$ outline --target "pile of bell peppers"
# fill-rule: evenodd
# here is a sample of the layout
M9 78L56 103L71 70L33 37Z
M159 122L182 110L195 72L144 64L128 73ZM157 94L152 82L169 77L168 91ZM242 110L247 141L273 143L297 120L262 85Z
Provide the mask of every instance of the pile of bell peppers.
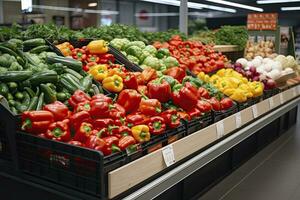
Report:
M223 68L228 61L226 57L220 53L214 51L213 47L208 45L204 45L200 42L196 41L188 41L190 40L183 41L179 35L174 35L169 41L164 43L156 42L152 45L158 49L165 48L169 49L171 56L177 59L180 63L180 67L184 69L188 69L195 74L202 72L208 73L213 72L219 69Z

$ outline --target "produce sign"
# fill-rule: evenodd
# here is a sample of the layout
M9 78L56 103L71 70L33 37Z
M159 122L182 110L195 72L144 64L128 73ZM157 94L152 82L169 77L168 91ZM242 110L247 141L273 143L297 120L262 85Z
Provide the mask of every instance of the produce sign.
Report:
M233 100L242 103L242 102L246 102L249 98L252 98L260 96L263 94L264 87L263 83L255 81L251 82L241 74L237 72L232 69L221 69L215 74L210 77L211 76L204 74L206 73L201 72L198 74L198 78L206 82L210 82L222 92Z
M215 52L212 46L207 45L203 45L202 43L195 41L184 41L178 36L173 36L170 41L164 43L156 42L152 45L159 49L164 48L169 49L171 55L179 61L180 65L184 70L188 69L194 73L194 74L198 74L200 72L210 73L219 69L224 68L225 63L228 61L226 57L220 53Z
M0 94L7 99L11 110L15 113L21 113L27 110L40 110L45 103L51 103L57 100L64 102L78 89L86 92L91 95L98 94L102 88L98 87L92 83L92 77L82 72L82 63L73 59L57 56L54 52L49 52L49 46L47 46L45 40L40 38L23 41L16 39L12 39L7 42L0 44L0 62L1 68L0 83L1 87ZM26 50L28 52L24 52L22 49Z
M278 14L276 13L250 13L252 14L248 14L247 22L247 26L248 30L276 30L278 21Z

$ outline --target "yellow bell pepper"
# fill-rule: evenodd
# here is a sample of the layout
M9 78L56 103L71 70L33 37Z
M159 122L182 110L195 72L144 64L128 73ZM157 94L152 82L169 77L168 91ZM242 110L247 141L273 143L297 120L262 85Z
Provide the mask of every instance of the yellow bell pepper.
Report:
M242 102L248 101L247 100L247 98L243 90L239 89L236 89L232 95L231 94L230 98L236 101L241 103Z
M150 137L149 127L146 125L136 125L131 128L132 134L136 141L140 143L146 142L149 141L151 136Z
M226 96L230 96L234 93L235 89L231 88L227 88L229 89L225 89L223 92Z
M117 75L112 75L114 76L107 77L102 81L103 87L109 91L114 92L120 92L123 88L123 81L122 77L121 77Z
M92 75L94 79L101 82L102 81L108 76L108 68L106 64L102 64L100 65L96 65L90 68L91 69L87 72Z
M197 76L200 80L205 81L204 76L205 78L205 73L204 72L200 72L200 74L199 72Z
M264 87L262 83L258 82L254 81L256 82L252 82L252 85L254 89L253 92L253 96L256 97L261 96L263 93Z
M95 41L91 41L87 46L87 48L91 54L103 54L108 52L108 43L106 41L102 40L93 40Z

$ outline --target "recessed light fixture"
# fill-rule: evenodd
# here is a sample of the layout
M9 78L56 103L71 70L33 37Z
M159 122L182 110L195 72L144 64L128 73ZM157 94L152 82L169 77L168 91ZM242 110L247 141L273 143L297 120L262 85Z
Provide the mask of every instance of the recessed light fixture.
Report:
M88 7L96 7L97 6L97 2L92 2L94 3L88 3Z
M214 3L222 4L224 5L240 8L250 10L261 12L263 12L263 9L258 7L250 6L242 4L232 2L228 1L220 0L204 0L206 1Z
M281 7L281 10L284 11L293 11L300 10L300 7Z
M300 0L258 0L257 3L258 4L267 4L282 3L289 3L296 2L300 2Z

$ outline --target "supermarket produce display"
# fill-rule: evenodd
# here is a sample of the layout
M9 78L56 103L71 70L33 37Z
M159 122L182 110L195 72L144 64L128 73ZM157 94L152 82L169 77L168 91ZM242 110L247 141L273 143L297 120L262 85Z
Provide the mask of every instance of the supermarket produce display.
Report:
M253 119L246 121L251 121L297 96L299 89L295 87L299 82L297 61L291 56L275 55L271 58L264 58L260 56L246 56L232 63L221 53L214 50L212 45L204 44L194 39L190 40L184 35L175 30L159 33L142 33L135 28L121 25L115 25L98 28L88 28L81 31L72 31L66 28L52 25L30 25L24 32L16 25L10 29L0 28L0 71L0 94L4 103L0 104L9 116L10 122L15 129L13 135L8 136L8 132L1 132L0 137L15 141L6 143L5 148L16 151L16 156L3 151L0 157L16 157L9 159L18 161L17 169L24 173L65 186L96 197L115 197L135 185L159 172L154 170L149 176L129 186L118 186L118 191L112 191L111 185L119 185L114 180L119 168L124 165L123 170L132 163L140 163L143 159L147 160L150 155L154 155L165 146L183 142L185 138L213 128L217 124L239 112L247 110L251 106L261 105ZM219 32L215 33L216 37L225 41L226 35L235 32L243 32L241 28L233 29L224 26ZM223 129L223 133L217 133L218 139L240 127L230 127L230 131ZM244 48L244 43L239 45Z

